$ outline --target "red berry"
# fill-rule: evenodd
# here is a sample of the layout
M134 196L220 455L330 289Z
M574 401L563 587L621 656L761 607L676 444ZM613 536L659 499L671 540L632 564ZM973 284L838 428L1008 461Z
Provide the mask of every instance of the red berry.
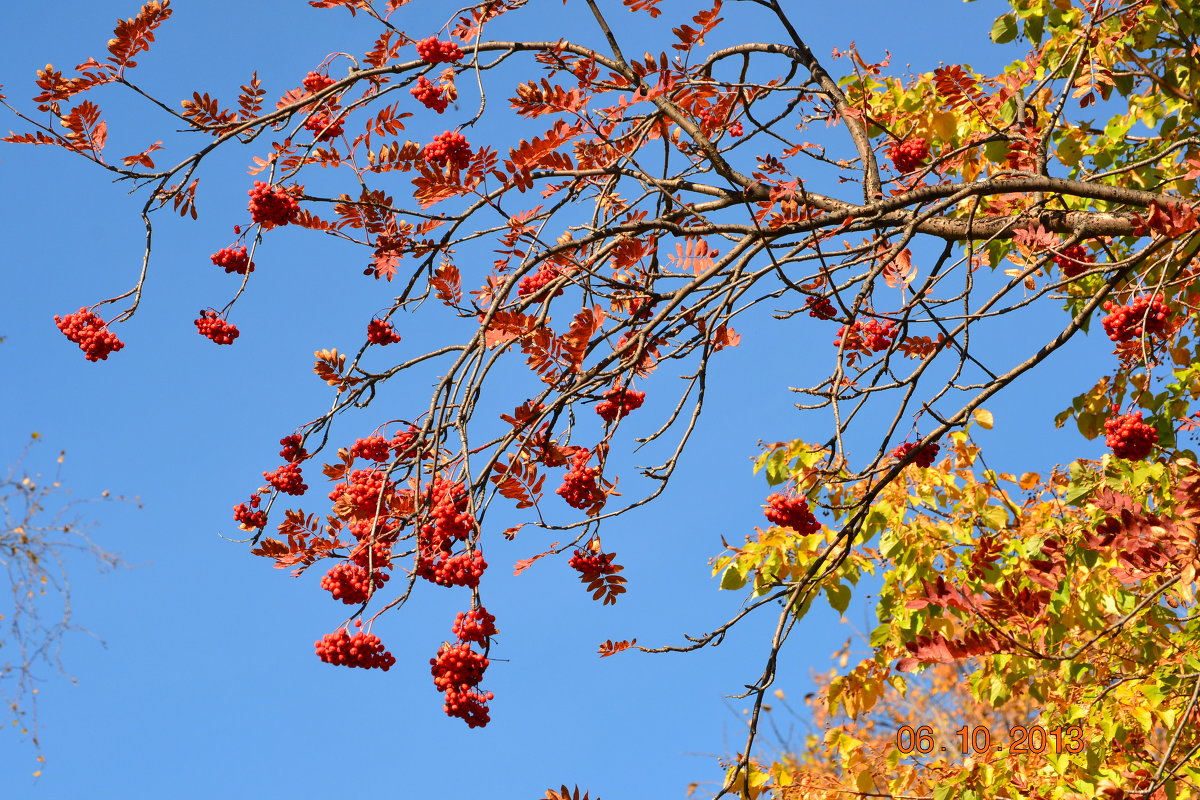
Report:
M481 606L467 613L459 612L452 626L452 632L459 641L483 644L491 637L496 635L495 618Z
M1095 258L1081 242L1064 249L1053 257L1053 260L1066 278L1073 278L1085 271L1094 263Z
M482 654L472 650L467 642L454 645L443 643L439 649L436 657L430 660L431 670L435 686L441 691L455 690L460 691L476 686L482 681L484 673L489 664L488 658Z
M743 135L744 131L743 126L741 122L736 122L727 129L730 136L735 137L739 137Z
M234 518L241 528L248 531L265 528L267 521L267 515L265 511L251 511L260 505L261 497L257 492L251 495L249 503L241 503L234 507Z
M599 416L607 422L612 422L641 407L647 393L616 386L609 390L603 395L604 399L596 405L595 409Z
M836 315L836 309L828 298L813 296L806 297L805 303L809 310L809 315L819 319L833 319Z
M604 502L606 496L597 483L598 472L596 468L585 466L591 455L589 450L581 448L572 458L570 468L564 476L564 482L556 491L568 504L577 509L585 510Z
M916 170L928 161L930 153L928 144L925 138L917 137L893 144L889 151L889 156L898 172L904 174Z
M568 561L568 566L581 573L585 581L589 582L598 576L615 574L623 568L613 564L616 553L605 553L582 549L577 549Z
M444 711L448 716L461 718L472 728L486 726L490 721L489 711L486 704L495 697L492 692L481 693L475 690L456 691L451 689L445 693L445 700Z
M369 343L383 346L400 342L401 338L396 332L391 322L385 320L373 319L368 323L367 332L367 339Z
M264 478L279 492L291 495L303 495L309 488L304 484L300 466L295 463L288 463L278 468L273 472L263 472Z
M1166 338L1171 311L1159 296L1142 295L1134 298L1129 305L1119 306L1111 301L1104 302L1104 309L1110 312L1102 321L1105 331L1113 342L1124 342L1140 339L1145 335Z
M432 142L425 146L423 153L424 158L429 162L440 166L449 165L457 169L467 168L471 155L470 145L463 135L455 131L446 131L435 136Z
M333 85L336 81L328 76L316 72L310 71L305 77L302 82L305 89L309 92L314 94L329 86Z
M56 315L54 319L59 330L71 341L77 344L84 353L86 359L93 362L107 359L108 355L122 349L125 344L106 328L106 323L99 316L85 308L81 308L78 312L60 317Z
M253 221L262 224L265 228L290 224L299 212L300 208L297 200L281 187L270 185L261 181L255 181L248 193L251 199L248 207Z
M1106 443L1116 457L1131 460L1142 460L1149 456L1158 439L1155 429L1142 421L1142 412L1116 416L1105 421Z
M390 442L380 434L363 439L357 439L349 450L352 457L381 462L390 460Z
M212 262L217 266L223 268L227 274L231 273L246 274L254 270L254 264L249 259L247 248L243 246L239 247L227 247L217 251L211 257Z
M768 508L763 512L769 521L778 526L791 528L799 534L805 535L819 532L821 526L810 510L805 498L801 496L789 496L777 493L773 493L767 497Z
M396 663L394 656L385 650L379 638L373 634L357 631L352 637L344 627L337 631L327 635L315 643L316 653L321 660L327 663L367 669L378 668L386 671Z
M327 141L343 134L342 117L328 113L317 113L309 116L303 125L306 129L313 133L315 141Z
M392 491L393 485L386 477L383 471L378 468L351 470L345 483L338 484L329 494L329 498L335 505L341 503L347 504L354 517L373 517L381 504L381 496Z
M518 297L524 297L538 294L546 286L561 276L561 272L556 266L548 266L540 269L537 273L523 277L518 284ZM563 294L563 289L561 285L551 297L557 297Z
M286 462L298 462L304 460L308 455L307 451L301 445L302 437L298 434L294 434L283 437L280 441L282 448L279 454Z
M370 573L367 569L349 562L341 562L330 570L321 580L321 587L331 593L333 597L348 605L357 605L367 602L372 591L379 588L391 577L377 568ZM367 579L370 574L371 580Z
M933 443L921 449L914 458L912 463L925 468L930 467L940 451L940 446L936 443ZM900 444L892 451L892 455L898 459L902 459L917 447L918 443L914 442Z
M419 56L426 62L431 64L456 62L463 58L464 53L457 44L447 41L439 41L435 36L416 42L416 48Z
M444 95L442 88L434 84L424 76L419 76L416 85L410 88L411 95L426 107L434 110L438 113L443 113L450 103L449 98Z
M201 335L220 345L230 345L240 334L236 326L219 317L216 311L202 311L199 318L194 321L198 331Z

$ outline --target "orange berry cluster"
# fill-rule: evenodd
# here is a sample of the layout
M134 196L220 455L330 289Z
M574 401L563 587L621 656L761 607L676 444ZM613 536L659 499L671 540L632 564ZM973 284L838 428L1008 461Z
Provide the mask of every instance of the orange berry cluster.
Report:
M293 221L300 210L298 201L282 188L256 180L248 193L250 197L248 208L254 222L270 227L285 225Z
M889 157L898 173L904 174L915 170L923 165L928 161L930 152L927 140L923 137L916 137L893 144L889 151Z
M377 668L386 671L397 662L394 656L385 649L378 636L360 631L351 636L344 627L337 631L327 635L315 643L316 653L322 661L333 664L368 669Z
M328 76L310 70L305 77L302 82L305 89L309 92L314 94L329 86L333 85L336 81Z
M211 256L213 264L224 269L227 274L231 273L246 274L254 269L254 264L250 261L247 248L242 246L240 247L227 247L219 250Z
M782 527L788 527L803 535L818 533L821 526L810 510L805 498L801 496L790 496L777 493L773 493L767 497L768 505L765 509L764 514L768 520L775 525Z
M617 385L603 394L604 399L595 406L596 413L607 422L612 422L643 406L646 393L622 387Z
M463 58L464 54L461 48L455 43L448 41L440 41L435 37L429 37L416 43L417 52L421 59L427 63L432 64L457 62Z
M1131 460L1142 460L1149 456L1158 440L1158 435L1154 428L1142 421L1142 411L1116 416L1105 421L1104 425L1106 443L1116 457Z
M429 81L425 76L419 76L416 85L410 88L410 93L419 102L438 113L443 113L450 103L449 98L444 95L442 88Z
M586 448L581 448L572 456L570 468L564 476L564 482L555 492L574 508L583 510L591 507L604 499L604 494L597 483L598 473L597 468L586 466L591 454Z
M446 131L434 136L433 141L426 145L423 151L423 157L429 162L440 166L449 165L457 169L467 168L471 155L470 147L465 137L457 131Z
M304 483L300 466L295 463L289 463L279 467L273 472L262 472L264 478L279 492L291 495L302 495L308 490L308 486Z
M459 612L452 627L452 632L459 641L483 644L486 640L497 633L495 625L495 616L489 613L484 607L480 607L469 612Z
M198 331L201 335L220 345L230 345L240 334L236 326L219 317L216 311L202 311L199 318L194 321Z
M380 462L384 462L390 460L390 443L386 438L380 435L375 435L364 439L362 438L357 439L350 448L351 457Z
M319 113L310 115L304 124L305 128L314 134L314 141L327 141L340 136L343 132L342 118L334 113Z
M1110 312L1102 321L1106 334L1113 342L1124 342L1139 339L1144 335L1165 337L1171 312L1159 296L1142 295L1133 299L1129 305L1121 306L1109 301L1104 302L1104 309Z
M373 319L368 323L367 332L367 339L369 343L383 346L400 342L401 338L396 332L394 327L391 322L385 320Z
M518 284L518 296L523 297L535 295L553 281L561 276L560 270L552 265L541 269L536 274L524 276ZM557 297L563 294L563 288L559 287L551 297Z
M320 586L331 593L333 597L348 605L355 605L365 603L374 589L378 589L389 579L389 575L377 568L370 572L366 569L350 562L341 562L328 571L321 580Z
M77 344L84 353L87 360L91 361L106 360L109 354L121 350L125 345L113 333L106 328L103 319L85 307L74 313L60 317L56 315L54 319L57 327L69 340Z

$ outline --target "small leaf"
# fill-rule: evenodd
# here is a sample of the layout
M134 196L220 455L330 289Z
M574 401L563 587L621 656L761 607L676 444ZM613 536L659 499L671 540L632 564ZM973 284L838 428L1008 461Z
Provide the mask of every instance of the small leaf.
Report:
M994 420L992 413L983 409L977 409L973 411L973 417L976 423L982 428L989 431L993 428Z
M991 38L997 44L1004 44L1013 40L1017 37L1018 29L1015 15L1010 13L997 18L994 23L991 30Z

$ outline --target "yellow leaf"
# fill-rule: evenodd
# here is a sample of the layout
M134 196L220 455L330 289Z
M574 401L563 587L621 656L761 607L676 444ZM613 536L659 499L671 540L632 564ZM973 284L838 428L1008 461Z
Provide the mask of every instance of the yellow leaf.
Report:
M993 428L994 420L993 416L990 412L983 409L976 409L973 413L973 417L976 423L985 430L990 430Z
M1023 490L1028 490L1032 488L1040 482L1040 477L1039 473L1027 472L1021 475L1018 485Z
M859 791L865 794L877 792L876 786L870 771L865 769L858 773L855 779L856 785Z

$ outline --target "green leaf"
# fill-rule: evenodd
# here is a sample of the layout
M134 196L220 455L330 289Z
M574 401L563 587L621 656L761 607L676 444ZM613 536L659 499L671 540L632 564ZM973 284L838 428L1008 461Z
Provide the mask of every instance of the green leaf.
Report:
M844 584L839 584L833 585L826 585L824 588L830 603L833 608L841 614L845 614L851 598L852 592L850 587Z
M737 590L742 588L746 582L746 577L740 573L735 565L731 565L725 570L720 583L720 588L724 590Z
M1024 32L1026 37L1035 44L1040 44L1044 33L1045 19L1044 15L1035 15L1024 20Z
M1014 14L1010 13L997 18L991 29L991 38L997 44L1003 44L1014 40L1018 34L1018 30L1016 18Z
M953 793L954 787L948 784L943 783L935 786L933 794L934 800L950 800Z

